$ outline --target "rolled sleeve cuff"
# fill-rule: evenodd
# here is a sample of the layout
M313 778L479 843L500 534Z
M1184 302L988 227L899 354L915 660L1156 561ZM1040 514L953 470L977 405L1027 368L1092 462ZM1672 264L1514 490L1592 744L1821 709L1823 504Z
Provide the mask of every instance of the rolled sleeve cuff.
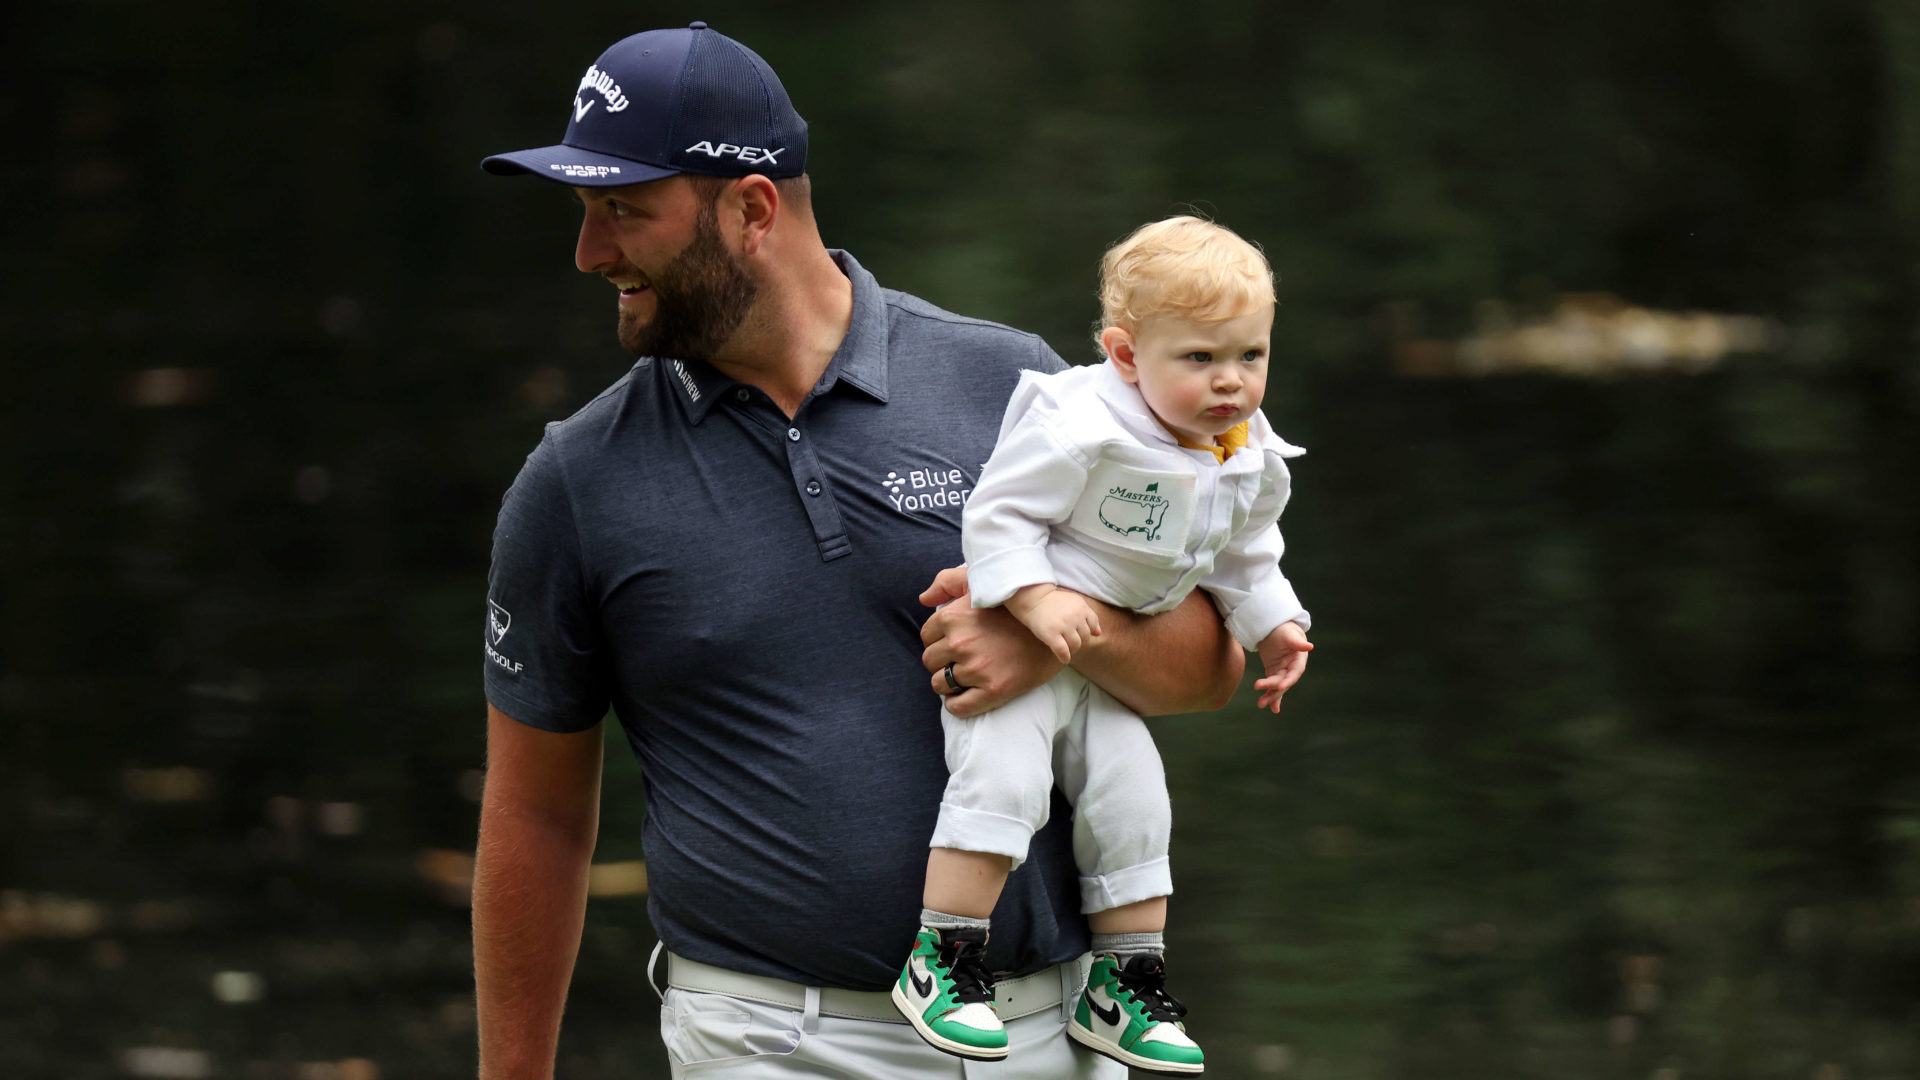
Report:
M1089 914L1112 909L1152 898L1170 896L1173 890L1169 858L1162 856L1145 863L1107 873L1081 876L1082 912Z
M1256 649L1261 641L1281 624L1290 621L1298 623L1304 631L1311 628L1311 615L1303 608L1290 585L1279 593L1266 593L1251 597L1232 612L1225 620L1226 628L1245 649Z
M1056 583L1056 577L1042 544L999 551L968 564L968 588L973 607L986 608L1000 606L1019 589L1030 585Z
M947 848L1007 856L1012 862L1011 869L1017 869L1025 862L1035 829L1031 822L943 801L929 847L934 848Z

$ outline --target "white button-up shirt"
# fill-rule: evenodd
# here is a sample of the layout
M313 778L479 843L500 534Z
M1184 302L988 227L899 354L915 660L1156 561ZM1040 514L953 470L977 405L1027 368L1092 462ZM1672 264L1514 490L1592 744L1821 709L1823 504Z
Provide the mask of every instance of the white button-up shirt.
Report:
M1025 585L1054 583L1116 606L1151 614L1176 607L1196 585L1209 591L1236 640L1250 649L1286 620L1310 627L1310 618L1278 565L1284 546L1276 523L1291 493L1286 459L1306 452L1280 439L1259 411L1250 418L1248 444L1220 464L1209 451L1182 448L1152 414L1137 390L1108 363L1047 374L1026 371L1010 400L994 450L964 510L962 538L972 603L981 607L997 606Z

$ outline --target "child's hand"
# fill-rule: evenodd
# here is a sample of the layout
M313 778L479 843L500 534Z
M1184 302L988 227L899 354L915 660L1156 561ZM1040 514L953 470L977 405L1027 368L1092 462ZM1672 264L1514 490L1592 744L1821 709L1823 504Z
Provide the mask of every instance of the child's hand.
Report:
M1092 638L1100 636L1099 618L1082 596L1045 585L1022 588L1005 605L1063 663L1070 662L1074 654Z
M1266 676L1255 681L1255 688L1262 691L1257 702L1258 707L1268 708L1276 714L1280 711L1282 695L1302 678L1307 664L1307 655L1314 647L1307 639L1305 633L1297 623L1285 622L1264 638L1257 646Z

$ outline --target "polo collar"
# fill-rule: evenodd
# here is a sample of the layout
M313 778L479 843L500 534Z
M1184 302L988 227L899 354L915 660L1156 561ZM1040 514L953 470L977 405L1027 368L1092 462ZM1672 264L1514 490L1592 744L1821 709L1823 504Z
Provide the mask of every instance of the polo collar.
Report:
M700 424L712 406L735 385L735 381L721 374L705 361L673 358L655 361L665 375L666 380L678 394L690 423Z
M829 249L829 254L852 284L852 309L847 333L822 376L808 396L808 400L826 393L842 380L883 404L888 398L887 365L888 330L885 299L875 278L843 250ZM655 360L684 407L690 424L700 425L715 403L741 385L704 361L670 358Z
M888 400L888 324L885 298L875 278L844 250L829 249L830 255L852 283L853 303L847 334L810 397L824 394L842 379L883 404Z

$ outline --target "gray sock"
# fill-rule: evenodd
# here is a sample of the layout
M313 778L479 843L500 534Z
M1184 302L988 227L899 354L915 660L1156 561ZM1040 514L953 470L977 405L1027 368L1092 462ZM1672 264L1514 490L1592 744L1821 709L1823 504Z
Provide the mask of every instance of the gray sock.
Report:
M920 917L920 924L924 927L937 930L960 929L977 929L986 930L990 928L990 919L954 915L923 908Z
M1165 955L1164 932L1139 932L1137 933L1107 934L1096 933L1092 935L1091 951L1096 954L1111 953L1123 964L1132 956L1140 954Z

